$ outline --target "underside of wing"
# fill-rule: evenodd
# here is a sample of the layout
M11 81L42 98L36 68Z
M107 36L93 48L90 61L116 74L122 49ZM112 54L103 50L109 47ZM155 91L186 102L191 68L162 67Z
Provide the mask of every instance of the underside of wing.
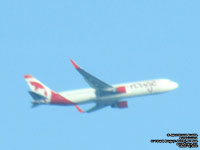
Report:
M95 77L89 73L87 72L76 64L73 60L70 60L73 65L76 69L83 77L88 84L93 88L96 90L96 95L99 97L107 95L117 94L122 93L126 93L126 88L125 86L115 87L114 87Z
M89 85L93 88L97 90L101 90L110 88L114 88L112 86L104 82L90 74L81 68L72 60L70 60L73 65L76 69L83 77Z
M105 107L109 106L109 104L97 103L96 104L96 105L88 110L84 112L90 113L96 111Z
M84 112L90 113L106 107L109 106L111 106L113 108L120 108L118 109L128 108L128 104L127 101L118 101L108 102L104 101L106 102L97 102L95 106Z
M116 94L126 93L126 87L124 86L117 87L113 87L110 85L106 83L95 77L89 73L87 72L76 64L73 60L70 60L73 65L78 72L82 75L85 80L90 86L96 90L96 95L97 97L101 97L109 95ZM101 101L96 101L96 105L85 112L90 113L108 106L111 106L113 108L127 108L128 106L126 101L119 101L115 99L114 101L107 100Z

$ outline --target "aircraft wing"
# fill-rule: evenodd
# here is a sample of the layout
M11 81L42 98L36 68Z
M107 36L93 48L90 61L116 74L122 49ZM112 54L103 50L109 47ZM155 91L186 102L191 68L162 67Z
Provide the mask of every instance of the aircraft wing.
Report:
M113 108L120 108L118 109L128 108L128 104L127 101L97 101L95 106L94 106L88 110L84 112L91 113L89 112L93 112L97 110L101 109L105 107L110 106Z
M90 86L95 89L100 91L105 89L112 88L113 88L112 86L104 82L90 74L81 68L72 60L70 60L73 65L76 69L83 77Z
M88 110L84 112L90 113L96 111L105 107L110 106L110 104L98 103L96 103L96 105Z

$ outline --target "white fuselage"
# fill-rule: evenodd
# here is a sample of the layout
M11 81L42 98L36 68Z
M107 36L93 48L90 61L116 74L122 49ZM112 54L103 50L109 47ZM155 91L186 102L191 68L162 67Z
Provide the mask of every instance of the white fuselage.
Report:
M135 82L121 84L113 85L108 84L92 75L83 69L79 66L72 60L70 60L75 69L80 73L91 88L76 90L71 91L57 92L53 91L31 75L30 74L24 75L25 80L27 83L30 89L29 93L34 100L32 101L33 107L37 106L40 104L64 105L74 105L79 112L84 112L83 110L79 108L77 104L89 103L90 102L95 102L96 104L95 106L85 112L92 112L107 106L111 106L113 108L128 108L128 102L121 99L132 97L145 95L156 94L170 91L175 89L179 86L177 83L167 79L160 79Z
M179 86L178 85L177 83L167 79L159 79L155 80L152 80L137 82L126 83L124 84L113 85L113 87L125 87L126 91L125 93L117 93L109 95L101 96L102 97L97 97L95 93L95 89L90 88L77 90L61 92L59 94L61 95L72 102L78 104L84 103L93 102L101 100L106 102L113 101L117 101L126 98L132 97L145 95L156 94L170 91L175 89Z

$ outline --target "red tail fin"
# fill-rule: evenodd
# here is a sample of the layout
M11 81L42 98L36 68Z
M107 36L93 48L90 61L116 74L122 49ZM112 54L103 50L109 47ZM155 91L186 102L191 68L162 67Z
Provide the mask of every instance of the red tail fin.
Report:
M75 106L77 110L81 113L83 113L83 109L82 111L77 105L61 95L60 94L53 91L43 84L38 80L32 76L30 75L24 75L24 77L31 90L31 92L36 93L34 94L38 94L42 96L43 96L46 102L51 104L64 105L70 104Z

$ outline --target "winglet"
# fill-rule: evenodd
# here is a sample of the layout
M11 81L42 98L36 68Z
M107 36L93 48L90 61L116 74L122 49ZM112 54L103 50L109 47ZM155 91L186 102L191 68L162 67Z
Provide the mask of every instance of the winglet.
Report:
M71 62L76 69L80 69L80 68L71 58L70 60Z
M77 107L79 106L75 104L76 109L81 113L85 112L81 109L79 108L81 107Z

